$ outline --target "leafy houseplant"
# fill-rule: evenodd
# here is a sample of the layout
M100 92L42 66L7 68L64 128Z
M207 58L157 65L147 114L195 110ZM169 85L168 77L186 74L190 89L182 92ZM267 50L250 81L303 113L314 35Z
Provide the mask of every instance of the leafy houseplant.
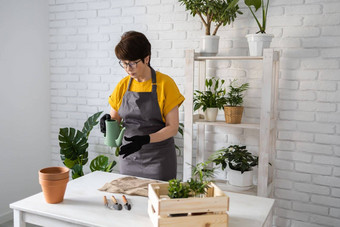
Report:
M98 112L93 115L86 120L83 127L82 131L77 130L73 128L60 128L59 133L59 137L60 155L61 159L66 167L72 169L72 178L75 179L84 175L83 171L83 167L88 161L88 150L87 152L88 144L88 138L93 127L98 124L98 119L102 112ZM116 163L115 161L109 162L107 157L103 155L99 155L91 162L90 167L91 171L99 170L109 172L111 172Z
M207 188L209 188L209 183L211 182L210 178L212 178L214 173L214 169L207 167L208 163L199 163L195 166L193 166L192 175L192 177L185 183L183 183L179 180L175 179L173 179L169 181L168 192L168 196L171 198L186 198L190 196L195 196L193 197L204 195L206 191Z
M242 14L235 0L177 0L182 4L180 5L185 5L187 11L188 9L193 17L197 14L199 16L205 27L205 35L212 35L215 36L220 26L224 26L234 21L238 14ZM211 33L211 26L213 22L216 24L215 28L212 34Z
M258 157L252 154L246 150L246 146L232 145L227 148L224 148L215 152L211 157L211 161L217 165L221 165L223 171L227 166L229 167L228 174L228 180L231 185L243 187L246 186L253 186L253 167L258 165Z
M246 36L248 41L249 46L249 50L250 56L262 56L263 54L263 49L265 48L269 48L273 35L270 34L266 34L267 16L268 12L269 2L271 0L244 0L245 3L249 9L255 20L258 26L259 30L256 34L249 34ZM262 16L262 23L260 22L255 13L259 8L261 8Z
M211 161L217 165L221 165L223 171L228 165L230 169L231 169L239 171L242 173L252 170L252 166L253 167L258 165L258 157L254 155L251 154L246 148L246 146L232 145L227 148L224 148L217 151L210 157Z
M180 180L176 179L173 179L169 181L168 194L169 197L172 198L188 198L190 190L188 185L182 183Z
M194 101L194 111L198 110L198 109L202 108L203 111L205 111L209 108L216 108L215 112L215 116L213 117L211 121L215 121L216 120L217 112L218 109L222 109L223 107L226 103L226 98L224 97L226 93L226 91L223 85L224 85L225 81L214 77L210 79L206 79L205 82L206 91L202 91L196 90L195 89L193 103Z
M245 83L237 87L235 84L237 80L232 80L234 81L230 81L229 88L229 90L226 97L226 106L224 106L225 117L226 123L238 124L241 123L242 116L244 107L242 106L244 97L242 93L246 91L249 87L249 83Z
M220 26L224 26L234 21L238 14L243 14L240 10L236 0L178 0L181 4L185 6L186 10L188 10L192 16L198 15L203 23L205 27L205 36L202 37L201 44L201 48L200 52L204 55L212 56L217 54L218 50L218 46L219 38L216 34ZM213 22L215 23L215 27L212 33L211 32Z
M244 97L242 93L246 91L249 87L249 83L246 83L242 84L238 87L235 86L235 84L237 80L235 79L232 81L230 81L229 88L229 92L227 93L226 102L228 106L239 106L243 104L243 99Z

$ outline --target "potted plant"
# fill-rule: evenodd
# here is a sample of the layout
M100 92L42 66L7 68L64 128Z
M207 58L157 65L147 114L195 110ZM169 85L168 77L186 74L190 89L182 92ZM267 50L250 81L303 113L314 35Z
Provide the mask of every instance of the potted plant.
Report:
M229 184L236 186L243 187L248 187L253 185L253 167L258 165L258 157L254 155L247 151L246 146L232 145L227 148L224 148L217 151L209 158L211 162L215 163L217 165L221 165L222 171L228 166L228 178Z
M268 11L269 1L271 0L244 0L245 3L249 9L255 20L259 28L259 31L254 34L250 34L246 35L247 41L248 39L249 49L249 55L252 56L262 56L263 54L263 49L265 48L269 48L273 35L269 34L266 34L267 15ZM259 8L261 8L262 16L262 23L260 22L255 14ZM254 10L252 8L253 6Z
M72 169L72 178L75 179L84 175L83 171L83 167L88 161L88 150L87 152L88 144L88 138L93 127L98 124L98 119L102 112L98 112L93 115L86 120L83 127L82 131L77 130L73 128L60 128L59 133L60 157L66 167ZM111 172L116 163L115 161L109 162L109 158L103 155L99 155L91 162L90 167L91 171L101 170L102 171Z
M226 101L227 105L225 106L224 107L225 119L226 123L237 124L241 123L242 116L244 107L242 106L243 102L243 94L241 94L249 88L249 83L245 83L237 87L235 84L237 80L235 78L232 82L231 80L229 86L229 91L227 94Z
M216 36L218 29L222 26L228 25L235 20L238 14L242 14L235 0L177 0L182 4L180 5L185 5L186 10L189 10L192 16L198 15L203 23L205 27L205 36L201 36L201 44L200 53L205 56L213 56L217 54L218 50L219 36ZM212 23L215 23L215 28L211 34Z
M208 121L216 121L217 113L218 113L218 109L222 109L223 107L226 103L226 98L224 97L226 93L226 91L224 87L225 80L213 77L214 78L208 79L206 79L205 82L206 91L203 91L195 90L194 95L193 102L194 100L194 111L200 109L201 107L205 114L205 119Z

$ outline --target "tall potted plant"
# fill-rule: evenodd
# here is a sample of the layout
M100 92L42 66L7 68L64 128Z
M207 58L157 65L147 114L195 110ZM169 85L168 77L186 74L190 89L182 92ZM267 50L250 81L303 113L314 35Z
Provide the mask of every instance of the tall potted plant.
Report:
M246 146L232 145L227 148L221 149L212 154L209 160L217 165L220 165L223 171L228 166L228 178L229 184L236 186L243 187L248 187L253 185L253 167L258 165L258 157L250 153L246 148Z
M249 9L256 22L258 26L259 30L256 34L250 34L246 35L247 41L248 39L249 49L249 55L252 56L262 56L263 54L263 49L265 48L269 48L273 35L269 34L266 34L267 16L268 12L269 2L271 0L244 0L244 1L246 5ZM255 13L259 10L257 9L261 9L262 15L262 24L260 21L257 17Z
M201 36L201 44L200 51L201 55L208 56L215 56L218 52L219 36L216 36L217 31L221 26L225 26L230 24L234 21L238 14L243 14L240 10L236 0L177 0L182 4L180 5L185 5L186 10L189 10L192 16L198 15L203 23L205 27L205 36ZM211 34L212 23L215 23L215 28Z
M201 107L205 114L205 119L208 121L216 121L217 113L218 113L218 109L222 109L223 107L226 103L226 98L224 97L226 93L226 91L224 87L225 80L213 77L213 78L205 80L205 84L206 90L204 91L195 90L194 95L194 111L200 109Z
M242 93L248 89L249 87L249 83L245 83L239 86L235 86L236 80L235 78L233 81L230 81L229 88L229 92L227 93L226 100L227 105L225 106L224 107L225 119L226 123L234 124L238 124L241 123L243 112L244 107L242 106L243 102L243 97L244 97Z
M73 128L60 128L59 133L60 156L65 166L72 170L72 178L75 179L84 175L83 167L88 161L88 150L87 152L88 144L88 138L93 127L98 124L98 119L102 112L98 112L93 115L86 120L83 127L82 131L77 130ZM111 172L116 163L115 161L109 162L109 158L103 155L99 155L91 161L90 168L92 172L98 170L102 171Z

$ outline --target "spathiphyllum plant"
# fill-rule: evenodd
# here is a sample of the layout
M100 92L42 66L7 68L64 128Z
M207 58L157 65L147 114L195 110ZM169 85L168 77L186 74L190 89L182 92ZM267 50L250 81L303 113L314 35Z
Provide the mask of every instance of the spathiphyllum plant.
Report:
M207 108L215 108L222 109L223 107L226 103L226 98L224 97L226 93L226 91L224 87L225 80L214 77L210 79L206 79L205 84L206 89L205 91L201 91L197 90L194 92L194 109L195 111L201 108L204 112Z

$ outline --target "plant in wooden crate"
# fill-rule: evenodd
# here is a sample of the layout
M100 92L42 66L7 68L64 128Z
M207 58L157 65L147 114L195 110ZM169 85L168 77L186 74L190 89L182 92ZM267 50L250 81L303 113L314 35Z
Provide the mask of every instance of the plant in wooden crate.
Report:
M229 89L229 90L226 97L226 106L224 106L225 118L226 123L237 124L241 123L242 116L244 107L242 106L243 102L244 95L242 93L246 91L249 87L249 83L245 83L240 85L241 86L236 86L235 84L237 80L235 79L231 81L230 80Z
M201 41L201 49L200 51L202 55L211 56L216 55L218 51L219 36L216 36L218 29L222 26L230 25L236 18L238 14L243 14L240 10L236 0L178 0L181 4L185 6L186 10L190 11L190 15L194 16L198 15L203 23L205 30L205 36L202 36ZM215 28L211 34L212 23L215 23Z
M59 133L59 137L60 155L61 159L66 167L72 169L72 178L75 179L84 175L83 166L87 164L88 160L88 153L87 149L89 145L88 142L88 138L93 127L98 124L98 119L102 112L97 112L86 120L83 127L82 131L77 130L73 128L60 128ZM103 155L99 155L91 161L90 168L92 172L98 170L102 171L111 172L116 163L115 161L109 162L109 158Z
M228 216L226 212L229 210L229 198L225 193L209 180L213 175L214 169L208 168L208 163L200 163L193 168L193 176L189 181L185 182L175 179L170 180L168 183L159 183L149 184L148 196L149 198L149 205L148 212L154 226L172 225L176 226L180 222L182 226L206 226L210 225L223 226L227 226L228 220ZM195 195L202 193L204 191L205 196L196 197ZM194 216L196 215L203 215L200 217Z
M205 119L208 121L216 121L217 113L218 113L218 109L222 109L226 103L226 97L225 99L226 90L224 87L225 80L213 77L209 79L207 78L205 81L205 91L203 91L195 90L194 95L193 101L194 103L194 111L200 109L201 107L205 114Z
M246 148L246 146L231 145L227 148L223 148L217 151L210 156L209 160L217 165L221 165L223 171L227 166L229 167L228 172L228 180L231 185L240 186L251 186L253 183L253 167L258 165L258 157L249 152Z

